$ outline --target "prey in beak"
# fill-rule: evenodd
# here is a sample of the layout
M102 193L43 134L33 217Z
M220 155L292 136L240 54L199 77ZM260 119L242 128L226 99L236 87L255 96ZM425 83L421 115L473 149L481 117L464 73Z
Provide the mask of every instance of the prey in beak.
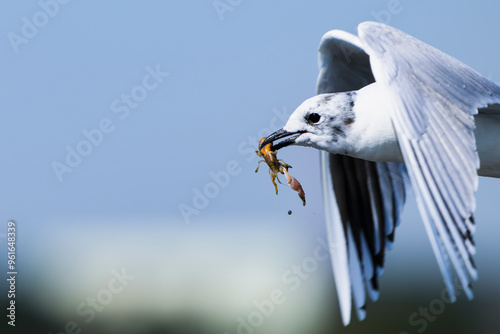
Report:
M281 142L274 146L272 142L273 140L272 136L278 139L288 135L288 133L284 135L277 134L281 131L283 134L284 130L280 130L266 138L262 138L259 142L259 150L255 151L258 156L264 159L258 162L258 166L255 172L258 172L259 168L261 162L265 162L269 168L269 173L277 195L278 193L278 188L275 180L281 183L278 177L278 174L284 174L287 180L289 187L297 192L305 207L306 203L305 194L300 183L288 173L288 169L292 167L282 160L277 158L277 149L293 144L295 139L298 135ZM268 143L264 142L269 139Z
M276 151L287 146L294 144L296 140L301 134L307 131L289 132L283 129L281 129L266 137L261 143L258 150L262 150L266 145L271 144L274 151ZM285 138L286 137L291 137L275 144L273 142L279 139Z

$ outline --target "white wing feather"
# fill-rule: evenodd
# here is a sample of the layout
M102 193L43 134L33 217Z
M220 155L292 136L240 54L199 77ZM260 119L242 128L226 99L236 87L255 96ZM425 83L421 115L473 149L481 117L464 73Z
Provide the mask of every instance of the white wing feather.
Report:
M452 264L468 297L473 297L470 281L477 278L477 273L472 257L475 251L472 236L475 227L472 215L475 209L475 193L477 189L479 161L474 134L474 117L479 108L500 102L500 87L457 60L398 30L380 23L366 22L359 25L358 31L365 50L370 56L370 61L377 84L383 85L392 100L391 115L403 156L428 234L452 300L456 299L448 259Z
M321 151L321 166L328 237L331 257L343 323L347 325L350 321L353 298L358 319L363 320L366 314L366 291L372 300L378 299L378 278L383 272L385 250L391 248L394 236L394 230L399 221L399 217L404 203L405 193L402 164L386 162L371 162L346 156L334 155ZM323 36L319 49L319 59L320 71L317 84L317 93L330 93L356 90L374 82L368 55L362 48L360 40L354 35L334 29Z

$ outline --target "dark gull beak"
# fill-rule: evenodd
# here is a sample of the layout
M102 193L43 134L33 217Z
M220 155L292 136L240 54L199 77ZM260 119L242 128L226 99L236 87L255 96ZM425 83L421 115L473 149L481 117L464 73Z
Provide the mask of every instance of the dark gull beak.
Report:
M259 148L260 150L267 145L267 144L272 143L276 140L287 137L292 136L294 136L275 144L273 144L273 150L278 150L284 147L294 144L296 139L303 133L306 131L290 132L289 132L283 129L281 129L277 131L268 136L261 144Z

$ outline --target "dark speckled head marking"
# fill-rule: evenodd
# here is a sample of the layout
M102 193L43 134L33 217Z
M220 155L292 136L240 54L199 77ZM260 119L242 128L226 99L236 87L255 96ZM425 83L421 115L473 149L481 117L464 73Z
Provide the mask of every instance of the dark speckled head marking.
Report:
M298 132L302 133L295 139L295 145L310 146L325 150L331 149L333 143L338 143L341 147L350 134L352 124L356 121L356 116L353 110L357 97L357 93L353 91L327 94L320 94L309 99L303 102L294 112L283 129L289 132Z
M327 94L325 95L324 96L323 102L324 100L324 102L328 102L333 98L335 94Z
M348 98L348 103L349 103L351 110L354 106L354 103L355 99L357 96L356 92L351 91L353 92L347 92L345 93Z
M310 107L305 116L307 121L312 113L320 113L324 119L324 125L317 125L313 124L313 126L320 126L322 127L326 124L328 124L327 128L333 142L337 142L341 138L345 138L346 136L347 127L355 122L355 115L352 109L354 107L356 96L356 92L345 92L341 93L324 94L317 101L317 103ZM326 112L322 112L322 108L324 110L337 111L334 113Z
M332 128L335 134L339 136L343 137L347 136L345 134L344 128L340 126L333 126Z
M344 119L344 123L345 125L349 125L353 123L354 122L354 118L351 118L349 117Z
M330 104L329 108L339 110L339 114L330 116L328 121L331 125L332 134L335 142L340 137L346 138L347 127L355 122L355 115L353 109L357 95L356 92L344 92L346 93L330 94L326 95L324 100L323 100L325 104Z

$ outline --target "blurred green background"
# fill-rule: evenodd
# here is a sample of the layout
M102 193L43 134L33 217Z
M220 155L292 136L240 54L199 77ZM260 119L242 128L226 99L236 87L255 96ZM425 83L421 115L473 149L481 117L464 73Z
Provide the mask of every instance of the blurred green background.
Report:
M476 298L469 302L462 294L456 304L445 303L443 282L412 195L408 200L394 249L388 253L379 302L369 304L367 320L342 328L331 267L321 245L326 237L319 174L319 153L312 149L288 148L279 156L294 167L290 172L302 183L309 203L304 208L296 193L282 185L277 197L265 168L254 174L258 158L254 153L258 139L281 127L297 105L314 94L317 71L317 49L321 36L330 29L340 29L355 33L358 24L367 20L386 22L454 56L495 81L500 81L499 3L493 1L469 2L419 0L347 1L287 1L233 0L120 2L43 0L4 3L0 16L0 82L2 106L0 128L0 271L7 278L7 222L12 219L17 225L16 327L7 326L7 279L1 279L0 298L3 310L2 333L253 333L260 334L283 333L487 333L500 324L498 314L500 291L499 226L499 180L481 179L478 194L476 243L479 280L474 283Z

